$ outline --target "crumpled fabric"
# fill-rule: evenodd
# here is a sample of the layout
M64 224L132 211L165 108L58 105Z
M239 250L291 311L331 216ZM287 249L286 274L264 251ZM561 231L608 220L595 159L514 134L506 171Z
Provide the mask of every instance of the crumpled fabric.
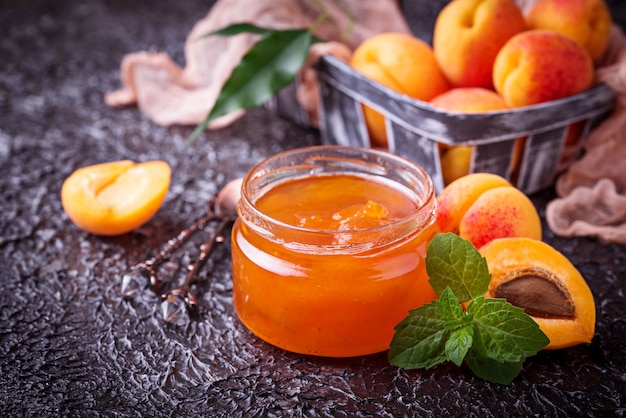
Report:
M155 123L163 126L176 125L196 125L204 120L214 105L222 86L241 59L260 36L252 34L241 34L229 37L215 36L201 36L234 23L248 22L259 26L276 29L303 28L309 27L321 14L319 3L330 16L313 33L329 43L313 45L306 63L299 75L298 99L308 114L313 126L317 126L317 79L311 68L322 54L330 54L347 61L353 48L366 39L378 33L389 31L411 33L409 28L395 0L320 0L218 0L205 17L196 23L185 41L185 68L181 67L166 54L158 52L135 52L124 56L121 65L122 88L105 95L105 102L112 107L135 105ZM219 129L232 123L245 112L240 110L218 118L208 125L208 129Z
M556 190L558 197L549 203L546 208L546 220L552 231L558 235L567 237L582 236L597 237L600 241L626 244L626 170L623 166L626 162L626 38L620 28L613 26L609 48L597 71L597 81L605 83L618 93L615 109L607 119L590 133L585 145L583 157L571 165L568 170L557 179Z

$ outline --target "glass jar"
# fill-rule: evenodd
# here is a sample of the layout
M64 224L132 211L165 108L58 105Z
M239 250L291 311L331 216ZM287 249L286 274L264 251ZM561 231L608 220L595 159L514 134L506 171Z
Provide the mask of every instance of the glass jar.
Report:
M371 354L388 349L396 325L413 309L437 298L428 282L424 261L427 245L436 232L436 203L433 183L425 171L413 163L388 152L365 148L325 145L297 149L276 155L253 167L244 178L237 210L239 216L233 227L232 236L233 299L237 314L245 326L261 339L288 351L321 356L341 357Z

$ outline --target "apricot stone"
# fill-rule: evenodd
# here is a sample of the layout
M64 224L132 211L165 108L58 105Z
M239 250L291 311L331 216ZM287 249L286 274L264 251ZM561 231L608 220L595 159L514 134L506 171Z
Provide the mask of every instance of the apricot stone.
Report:
M535 321L551 341L545 349L557 349L590 342L594 336L596 316L595 305L593 295L582 275L563 254L544 242L528 238L497 238L478 250L486 260L492 277L485 297L505 298L512 304L525 310Z
M510 237L526 237L538 240L542 239L542 229L540 217L532 201L522 192L518 188L505 186L491 189L481 194L467 210L460 221L459 230L459 235L473 244L477 249L495 239Z
M612 21L611 13L608 6L604 0L538 0L528 13L527 20L529 28L536 29L554 30L574 40L586 50L594 61L598 61L603 55L607 48L609 43Z
M528 30L512 37L500 50L494 62L493 73L494 87L510 107L516 107L527 106L563 98L583 91L591 87L594 80L594 69L593 62L589 54L573 40L557 32L548 30Z
M526 24L521 10L513 0L454 0L446 5L439 14L436 20L433 35L433 49L439 65L454 87L482 87L489 88L493 86L492 75L493 63L498 52L508 39L526 29Z

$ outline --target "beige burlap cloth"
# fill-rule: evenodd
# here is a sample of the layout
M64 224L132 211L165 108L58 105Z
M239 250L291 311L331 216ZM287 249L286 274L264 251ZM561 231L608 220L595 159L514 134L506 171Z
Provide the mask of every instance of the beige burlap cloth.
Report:
M193 125L202 122L214 105L223 84L244 55L257 39L259 35L245 34L229 37L215 36L204 38L200 36L235 23L246 22L273 29L308 28L325 11L331 18L325 20L314 32L317 36L331 42L312 45L306 64L299 75L301 83L297 94L300 102L308 112L313 125L317 127L317 79L311 66L322 54L332 54L344 60L349 59L353 47L377 33L391 31L411 33L395 0L218 0L205 17L195 24L185 42L185 67L181 67L165 53L131 52L123 58L121 66L122 88L105 96L105 103L115 107L135 105L154 122L161 125ZM240 111L216 119L209 125L209 129L218 129L231 123L244 113Z
M626 39L623 33L618 27L614 26L608 51L597 71L598 82L604 82L618 93L615 109L607 119L590 133L584 148L584 155L556 180L556 190L559 197L548 204L546 210L547 222L552 231L561 236L594 236L602 241L626 244Z

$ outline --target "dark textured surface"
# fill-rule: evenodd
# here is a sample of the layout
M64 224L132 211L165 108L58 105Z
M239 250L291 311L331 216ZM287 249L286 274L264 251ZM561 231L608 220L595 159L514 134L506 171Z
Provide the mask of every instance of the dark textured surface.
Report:
M597 302L597 332L592 344L539 354L526 362L522 374L509 386L489 384L473 377L467 370L444 366L429 371L407 372L388 365L384 354L352 359L321 359L287 353L259 341L239 323L232 308L228 242L219 248L200 276L211 279L197 287L201 310L187 327L171 327L161 321L157 300L149 294L130 303L119 296L119 277L128 266L152 254L159 245L202 213L205 202L226 180L241 175L255 162L281 150L320 142L317 131L303 129L258 108L226 130L207 133L192 148L184 144L193 127L158 128L134 108L114 111L103 104L102 94L118 87L118 65L124 53L152 48L169 52L182 64L182 45L191 25L208 11L207 1L181 0L176 2L103 0L89 2L40 0L0 2L0 292L0 415L9 416L423 416L623 416L625 412L626 372L626 326L624 307L626 248L586 239L557 239L546 229L545 240L567 255L587 278ZM135 160L166 159L173 168L172 186L162 210L137 232L114 238L94 237L74 227L63 213L59 195L62 181L79 166L126 158ZM554 195L550 190L532 197L543 215L545 204ZM180 252L182 265L196 254L193 244ZM176 275L179 264L171 262L161 272Z

